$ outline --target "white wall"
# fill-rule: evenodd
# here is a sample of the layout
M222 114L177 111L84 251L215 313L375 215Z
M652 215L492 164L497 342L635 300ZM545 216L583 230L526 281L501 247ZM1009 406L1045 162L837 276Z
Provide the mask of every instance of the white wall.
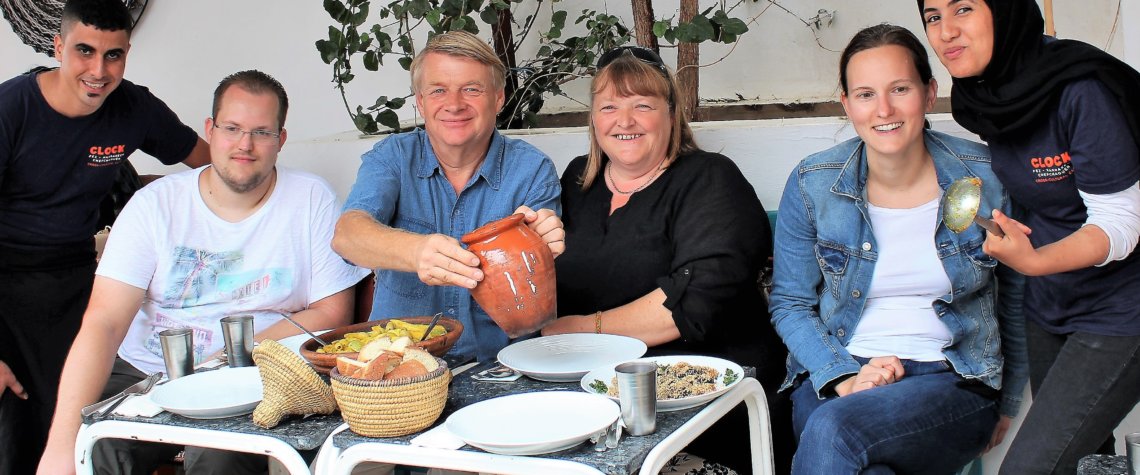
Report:
M331 68L320 61L313 42L324 37L331 22L318 1L229 0L199 0L191 1L151 1L133 37L126 78L151 88L187 122L198 127L208 114L211 90L223 76L241 69L259 68L279 78L293 97L293 106L287 123L293 140L308 140L354 129L339 95L332 89ZM726 60L716 62L731 50L730 46L709 44L702 46L701 63L712 65L701 69L701 95L706 99L742 98L764 102L797 102L835 99L837 53L854 32L863 27L885 21L901 24L922 34L917 8L909 1L883 2L828 0L781 2L791 14L763 0L742 2L731 15L750 20L750 31ZM1122 28L1113 29L1117 0L1055 0L1059 35L1084 40L1120 55ZM349 85L350 104L370 103L378 96L408 92L408 74L394 65L375 74L356 67L358 78ZM22 44L4 20L0 23L0 78L11 77L35 65L55 65L55 61ZM581 9L594 8L629 18L628 1L577 0L557 4L570 13L570 23ZM820 9L836 11L834 23L818 32L819 38L800 20L812 17ZM654 1L658 17L675 16L678 3L674 1ZM586 103L585 81L580 80L565 87L578 100ZM560 97L547 101L551 109L581 106ZM533 3L515 10L520 18L533 12ZM549 2L544 2L538 18L549 18ZM414 117L410 105L399 112L404 120ZM672 48L662 51L668 63L676 60ZM940 66L936 68L939 80L948 85L948 79ZM532 37L523 50L537 48ZM701 0L702 7L714 4L711 0ZM941 95L949 95L949 87L942 87Z

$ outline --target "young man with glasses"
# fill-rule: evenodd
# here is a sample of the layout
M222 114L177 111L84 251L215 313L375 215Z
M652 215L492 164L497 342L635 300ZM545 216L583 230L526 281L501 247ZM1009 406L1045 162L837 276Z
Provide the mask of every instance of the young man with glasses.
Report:
M192 129L184 125L170 109L146 89L123 79L130 44L131 16L121 0L70 0L63 8L60 31L54 40L54 55L61 65L56 69L37 68L0 84L0 475L33 471L49 429L64 354L79 328L81 316L91 288L95 265L94 236L101 199L111 188L123 164L135 150L141 150L168 164L183 162L193 167L208 163L207 147Z
M509 343L508 337L472 299L469 292L483 276L476 256L460 245L460 237L486 223L520 211L526 213L526 223L546 240L556 257L564 249L559 200L560 186L554 164L546 155L525 142L501 136L495 129L496 114L504 104L505 68L489 45L470 33L455 31L434 36L411 63L412 86L418 111L424 118L423 128L385 138L364 155L357 177L337 226L332 247L346 259L360 266L377 269L377 282L371 319L408 315L429 315L440 312L463 323L465 330L450 354L493 361L498 351Z
M349 324L354 302L353 287L368 271L347 264L329 247L339 207L331 187L318 176L277 166L277 156L288 135L283 127L288 103L284 89L276 80L258 71L243 71L225 78L216 90L212 117L205 120L212 165L162 178L139 191L120 214L98 267L92 297L64 369L59 401L40 473L68 473L74 470L72 462L82 407L116 393L164 367L158 332L173 328L193 328L194 360L200 363L223 348L219 319L232 314L254 314L255 340L278 339L299 333L281 314L288 314L306 328L321 329ZM181 448L160 444L102 440L95 446L94 464L100 473L151 473L156 463L171 459ZM189 473L265 473L266 456L186 447L185 467Z

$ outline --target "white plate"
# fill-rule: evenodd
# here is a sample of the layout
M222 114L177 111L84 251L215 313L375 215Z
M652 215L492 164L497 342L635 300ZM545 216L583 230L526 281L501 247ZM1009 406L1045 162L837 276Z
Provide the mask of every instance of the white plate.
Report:
M152 402L170 412L191 418L200 419L223 418L250 413L262 399L262 383L258 368L254 366L237 368L225 368L212 371L201 372L179 378L158 386L152 393Z
M500 363L534 379L553 382L575 382L592 369L641 357L647 350L645 343L637 339L618 335L583 333L574 333L534 338L515 343L502 349L497 356Z
M300 354L300 347L311 338L309 335L302 333L302 334L291 336L278 340L278 343L282 344L295 353ZM319 336L331 330L321 330L313 332L313 333Z
M550 391L517 394L487 400L462 408L451 415L446 422L447 430L468 444L493 453L511 455L533 455L554 452L576 446L613 423L621 414L617 404L601 396L568 391Z
M635 361L651 361L661 365L685 362L694 365L712 367L720 373L716 390L706 394L675 399L657 399L657 410L661 412L675 411L694 407L711 401L740 381L744 376L744 370L738 365L730 361L713 357L693 355L680 355L678 356L664 356L644 358ZM582 378L580 384L583 390L592 394L600 394L589 385L597 380L603 382L607 387L611 384L617 364L613 364L598 368L591 371ZM725 385L724 380L727 370L734 372L736 377L730 384ZM616 402L617 398L611 397Z

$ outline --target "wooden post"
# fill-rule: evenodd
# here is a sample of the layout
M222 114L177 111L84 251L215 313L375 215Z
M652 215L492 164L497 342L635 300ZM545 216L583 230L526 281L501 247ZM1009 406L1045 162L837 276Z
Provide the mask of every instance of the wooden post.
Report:
M657 38L653 32L653 26L655 18L652 5L650 0L631 0L631 4L634 21L634 27L635 39L638 45L651 49L656 52L660 52Z
M1044 12L1045 30L1045 34L1051 36L1056 36L1054 25L1053 16L1052 0L1044 0Z
M699 99L698 95L699 87L699 44L682 42L678 46L677 66L679 87L678 95L676 99L678 112L686 113L689 121L696 121L700 120L698 112ZM680 7L680 22L690 22L698 11L698 0L681 0Z

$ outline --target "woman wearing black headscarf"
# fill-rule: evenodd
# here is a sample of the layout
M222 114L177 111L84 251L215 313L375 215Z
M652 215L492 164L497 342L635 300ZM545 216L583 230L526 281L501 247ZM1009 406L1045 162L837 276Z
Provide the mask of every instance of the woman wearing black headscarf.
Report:
M996 210L992 213L1006 236L988 235L984 251L1028 276L1025 303L1031 386L1034 401L1003 462L1002 473L1073 473L1080 457L1113 446L1112 431L1140 399L1140 308L1134 301L1140 290L1140 253L1134 252L1140 233L1140 74L1120 61L1086 43L1045 37L1039 8L1034 0L918 0L930 44L953 77L952 106L955 120L990 143L994 171L1013 198L1017 217L1027 228Z

